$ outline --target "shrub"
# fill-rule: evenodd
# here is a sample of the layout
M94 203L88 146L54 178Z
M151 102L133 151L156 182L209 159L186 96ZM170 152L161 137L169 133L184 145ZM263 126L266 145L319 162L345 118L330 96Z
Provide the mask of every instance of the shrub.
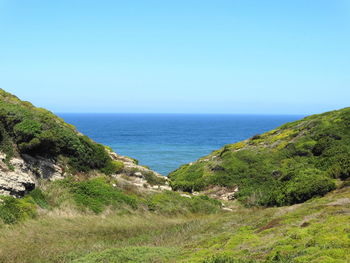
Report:
M344 155L337 156L337 158L335 162L328 170L329 175L334 178L339 178L343 180L344 180L350 177L350 156L346 154L342 154Z
M29 141L35 137L40 134L42 127L43 126L39 123L35 121L27 119L25 119L25 120L19 123L14 126L14 132L17 139L17 142L21 142L25 141L25 142Z
M151 185L165 185L166 181L167 180L163 177L157 176L152 172L148 172L145 174L145 178L147 182Z
M279 205L285 205L303 202L315 196L322 196L335 188L335 183L323 172L317 169L307 169L300 172L291 180L287 183L283 192L278 201Z
M259 134L254 135L251 139L252 140L256 140L261 139L261 135Z
M5 196L7 197L1 197L0 202L0 217L5 224L13 224L28 218L32 218L36 216L36 207L34 202L32 198L31 197L27 197L22 199L17 199L13 197L9 196Z
M101 171L102 172L106 174L106 175L110 175L118 173L122 171L124 167L124 163L120 161L117 161L111 160L109 161L108 161L106 166L100 169Z
M63 180L60 183L62 186L67 187L72 194L74 200L79 207L83 209L89 209L97 214L102 212L106 206L120 207L124 206L128 206L134 209L136 209L138 205L138 201L136 197L125 194L108 183L106 177L97 177L95 178L80 182L74 182L71 178Z

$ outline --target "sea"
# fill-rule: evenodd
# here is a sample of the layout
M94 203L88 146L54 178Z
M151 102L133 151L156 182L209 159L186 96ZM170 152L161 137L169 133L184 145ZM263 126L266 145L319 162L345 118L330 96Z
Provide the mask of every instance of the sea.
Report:
M285 123L297 120L303 117L299 115L240 115L218 114L100 114L62 113L58 115L67 122L76 126L79 131L88 136L97 142L111 147L118 154L129 156L138 159L140 164L147 166L165 176L180 166L194 161L225 145L237 142L265 132L275 128Z

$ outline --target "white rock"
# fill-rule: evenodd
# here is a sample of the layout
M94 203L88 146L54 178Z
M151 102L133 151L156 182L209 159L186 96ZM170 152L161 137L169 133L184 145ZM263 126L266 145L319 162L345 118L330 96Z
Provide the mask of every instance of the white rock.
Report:
M180 196L188 198L192 198L190 195L186 194L180 194Z
M137 172L133 174L135 175L134 176L141 178L143 177L142 173L141 172Z

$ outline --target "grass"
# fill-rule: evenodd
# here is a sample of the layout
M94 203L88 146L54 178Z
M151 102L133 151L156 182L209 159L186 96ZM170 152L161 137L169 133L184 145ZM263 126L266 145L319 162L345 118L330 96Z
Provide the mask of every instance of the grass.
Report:
M321 198L315 198L305 203L286 207L264 208L246 208L235 202L231 203L232 212L221 212L207 215L190 213L170 215L137 210L131 214L121 210L106 210L101 214L88 213L66 206L49 210L35 218L27 220L15 225L0 225L0 263L53 262L143 262L236 263L328 263L332 262L343 263L350 262L350 188L346 187L328 194Z
M201 225L200 219L196 219L183 217L169 218L156 215L117 215L117 214L105 216L81 215L71 212L64 216L53 213L37 220L30 220L14 227L4 227L1 229L0 248L0 262L19 262L23 263L28 262L71 262L71 260L79 258L91 253L105 253L104 251L108 249L129 246L175 246L182 239L188 238L189 233L198 230Z
M173 259L178 252L175 248L153 247L128 247L126 248L120 248L112 249L105 251L101 253L93 253L89 255L78 260L72 261L75 263L97 263L106 262L110 263L129 262L137 263L158 262L165 262L163 261L171 262L175 262Z

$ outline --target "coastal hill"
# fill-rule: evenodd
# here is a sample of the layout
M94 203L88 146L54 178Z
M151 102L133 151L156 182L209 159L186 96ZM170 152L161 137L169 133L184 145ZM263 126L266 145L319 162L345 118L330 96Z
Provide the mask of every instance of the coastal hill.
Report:
M225 146L221 149L217 150L193 163L187 164L169 174L173 189L190 192L201 191L214 197L221 197L224 193L228 199L236 198L248 206L260 205L265 206L276 206L289 205L303 202L317 196L321 196L334 189L350 177L350 107L339 110L310 116L298 121L286 124L276 129L263 134L258 134L247 140Z
M22 101L15 96L0 89L0 194L20 197L32 190L39 184L40 180L55 180L85 174L85 176L103 174L124 180L122 176L126 175L133 184L141 187L146 186L152 188L154 185L169 189L166 185L166 178L145 167L138 165L136 160L114 153L110 148L96 143L86 136L78 132L74 126L66 123L60 118L47 110L33 106L30 102Z

